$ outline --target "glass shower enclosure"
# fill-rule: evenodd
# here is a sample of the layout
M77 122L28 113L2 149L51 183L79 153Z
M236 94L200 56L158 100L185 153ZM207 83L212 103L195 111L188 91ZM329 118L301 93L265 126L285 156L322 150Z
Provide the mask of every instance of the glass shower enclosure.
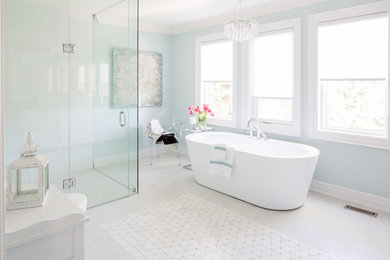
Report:
M95 171L112 180L117 188L108 191L116 193L115 197L125 196L138 192L138 177L134 173L138 172L138 93L137 89L138 71L137 67L138 61L137 16L129 15L131 10L136 10L136 1L125 0L93 15L93 51L95 71L95 84L93 108L94 112L94 144L93 155L94 159L93 166Z
M74 7L80 1L64 0L3 0L4 72L4 168L6 173L7 165L19 156L19 147L24 144L27 131L32 131L36 143L40 145L40 153L50 157L50 182L64 192L79 192L87 195L89 207L98 205L134 194L138 192L138 52L138 0L124 0L94 15L88 10L81 14L79 9Z

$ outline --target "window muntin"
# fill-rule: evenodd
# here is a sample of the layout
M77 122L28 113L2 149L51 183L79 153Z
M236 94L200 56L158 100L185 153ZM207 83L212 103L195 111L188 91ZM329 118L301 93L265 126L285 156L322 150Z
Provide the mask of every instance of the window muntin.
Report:
M369 15L361 17L322 23L318 25L318 96L318 115L319 119L317 123L318 130L358 135L362 135L378 137L387 137L388 129L387 111L388 67L388 16Z

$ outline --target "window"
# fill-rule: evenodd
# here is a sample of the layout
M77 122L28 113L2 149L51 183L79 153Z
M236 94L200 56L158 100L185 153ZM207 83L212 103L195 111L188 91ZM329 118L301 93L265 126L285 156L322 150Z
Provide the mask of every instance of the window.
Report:
M390 147L389 142L388 101L388 89L389 31L388 4L381 3L341 10L312 16L310 20L310 61L309 82L311 91L312 107L312 116L311 131L312 137L329 140L380 147Z
M267 132L289 135L300 136L300 19L293 19L269 24L261 25L259 35L250 41L247 46L243 46L242 53L247 53L246 62L248 65L248 80L249 88L248 95L244 97L243 104L250 104L247 110L247 115L243 117L246 121L251 117L257 117L261 119L263 129ZM241 123L246 126L246 122Z
M235 56L235 46L233 42L224 38L223 34L216 34L214 35L208 35L197 38L196 42L197 54L197 62L196 104L199 105L208 103L216 116L208 119L208 123L225 126L235 126L234 108L234 102L235 98L234 91L234 85L235 73L234 66L236 57Z

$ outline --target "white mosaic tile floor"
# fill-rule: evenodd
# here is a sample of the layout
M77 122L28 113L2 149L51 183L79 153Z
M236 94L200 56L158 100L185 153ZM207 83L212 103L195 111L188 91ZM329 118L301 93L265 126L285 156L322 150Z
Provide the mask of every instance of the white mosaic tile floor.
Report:
M317 249L297 241L226 209L192 194L185 194L175 199L162 203L156 207L140 211L125 218L118 219L112 222L102 225L105 230L136 259L272 259L337 259Z

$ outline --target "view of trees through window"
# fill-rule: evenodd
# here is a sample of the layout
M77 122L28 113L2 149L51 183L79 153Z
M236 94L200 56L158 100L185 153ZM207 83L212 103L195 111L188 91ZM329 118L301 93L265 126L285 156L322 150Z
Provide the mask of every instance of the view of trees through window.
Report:
M386 130L386 82L383 80L370 81L358 80L323 80L320 84L322 105L323 109L323 117L322 127L330 129L347 129L358 132L362 130L378 134L384 134Z
M221 118L231 118L233 114L233 110L232 101L233 100L232 93L232 81L228 82L203 82L204 103L210 105L216 115Z

